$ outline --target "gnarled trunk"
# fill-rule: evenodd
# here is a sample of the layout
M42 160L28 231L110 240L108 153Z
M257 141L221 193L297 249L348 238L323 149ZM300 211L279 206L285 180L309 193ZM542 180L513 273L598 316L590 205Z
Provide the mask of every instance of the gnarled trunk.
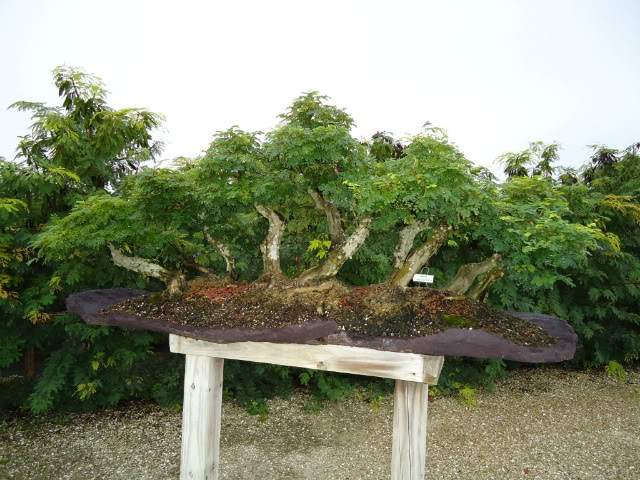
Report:
M308 192L313 199L317 209L324 211L327 219L329 234L333 245L338 245L344 241L344 231L342 226L340 213L336 207L325 199L320 192L309 187Z
M416 235L417 235L428 228L430 223L427 219L424 221L417 221L403 228L400 232L399 239L393 254L392 270L389 276L390 279L394 278L403 266L413 246Z
M499 264L502 259L502 254L495 254L481 262L462 265L459 269L454 279L443 289L458 295L464 295L471 287L478 276L486 273L493 269Z
M361 222L353 233L345 240L337 245L333 246L326 259L322 264L307 270L300 275L296 281L297 285L303 285L313 281L320 281L329 279L335 276L345 262L351 258L364 242L368 236L372 219L368 217Z
M467 297L482 302L485 298L489 288L494 282L503 277L505 273L502 268L496 267L489 271L470 291L467 295Z
M264 205L255 205L256 210L269 221L269 229L266 237L260 246L263 258L264 270L263 277L269 281L272 285L286 280L286 276L282 272L280 264L280 245L286 226L286 220L276 211Z
M429 260L439 249L447 239L451 228L443 218L435 229L429 238L412 254L408 258L401 267L390 279L389 283L393 286L404 288L409 284L413 277Z
M157 278L161 280L165 283L170 294L182 294L186 285L186 279L183 273L170 271L159 265L135 256L131 257L125 255L109 243L109 247L113 261L116 265L141 274Z

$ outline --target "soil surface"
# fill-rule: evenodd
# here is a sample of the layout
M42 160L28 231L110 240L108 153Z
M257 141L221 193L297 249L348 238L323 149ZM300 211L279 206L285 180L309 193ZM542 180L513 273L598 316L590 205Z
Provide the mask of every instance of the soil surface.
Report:
M437 398L428 405L427 478L442 480L618 480L639 478L640 368L628 368L629 380L624 383L607 376L602 369L590 372L574 371L555 366L550 368L530 368L514 371L498 383L496 393L478 392L476 406L465 405L455 397ZM373 404L367 401L367 392L358 390L344 401L326 404L320 411L309 411L304 408L311 399L305 391L296 391L290 399L279 398L269 401L270 412L265 420L250 414L230 401L223 401L221 437L220 480L272 479L277 480L380 480L390 478L393 399L388 396ZM116 408L84 413L33 416L0 411L0 480L173 480L179 477L181 430L181 410L162 409L152 404L135 402Z
M393 289L386 285L351 288L335 282L329 282L310 287L294 288L268 288L260 284L237 284L220 281L195 280L189 283L184 296L172 296L165 292L133 298L104 309L105 313L120 312L192 327L257 328L281 328L287 325L319 320L334 320L341 330L372 337L396 337L413 338L434 335L450 328L481 330L498 335L516 344L531 347L548 347L555 343L554 337L538 325L461 296L452 296L441 291L425 288Z

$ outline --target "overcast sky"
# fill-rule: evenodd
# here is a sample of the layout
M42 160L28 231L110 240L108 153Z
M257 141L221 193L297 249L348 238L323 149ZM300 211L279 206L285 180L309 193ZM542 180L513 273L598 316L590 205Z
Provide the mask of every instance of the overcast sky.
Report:
M589 158L588 144L601 143L620 149L640 140L640 0L468 1L212 1L88 1L0 0L0 155L12 159L19 136L25 134L30 123L27 114L4 110L12 101L27 100L58 104L57 92L52 85L51 70L61 64L77 67L101 77L111 93L108 101L114 108L143 107L164 114L167 120L160 137L167 143L163 157L196 156L209 145L213 132L237 125L246 130L268 130L276 124L278 115L303 91L316 90L331 97L333 104L347 109L357 122L356 135L364 137L383 129L398 135L417 133L426 120L443 128L471 161L499 170L493 162L501 153L525 149L531 140L561 143L561 165L577 167Z

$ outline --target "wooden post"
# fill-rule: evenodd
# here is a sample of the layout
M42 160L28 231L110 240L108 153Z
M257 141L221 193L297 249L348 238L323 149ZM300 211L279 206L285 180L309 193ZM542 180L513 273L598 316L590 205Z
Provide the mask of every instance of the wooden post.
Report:
M186 366L183 414L183 428L180 479L185 480L217 480L219 469L219 455L223 366L224 358L356 374L395 379L394 409L392 447L392 480L424 480L426 467L428 384L437 384L444 360L443 356L430 356L411 353L383 351L349 346L312 344L276 344L265 342L216 343L188 338L171 334L170 339L170 351L186 355Z
M221 408L224 359L188 354L186 358L184 392L180 480L217 480L219 473L219 454L221 419Z
M395 380L392 449L391 480L424 480L426 471L427 410L428 406L428 384Z

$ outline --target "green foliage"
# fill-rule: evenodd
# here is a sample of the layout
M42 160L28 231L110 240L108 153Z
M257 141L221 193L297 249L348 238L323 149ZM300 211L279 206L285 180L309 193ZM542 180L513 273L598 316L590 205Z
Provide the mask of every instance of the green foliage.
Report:
M149 349L156 339L151 333L143 333L101 326L89 326L73 315L68 314L57 317L53 323L53 327L61 327L66 334L60 348L54 351L48 359L41 379L28 399L27 406L32 413L43 413L51 409L85 409L116 405L120 400L141 395L144 389L145 363L149 355Z
M369 378L365 386L367 394L367 400L371 403L373 411L378 411L381 401L385 398L393 394L395 386L395 381L391 379L373 378Z
M613 377L617 379L621 382L626 383L628 379L628 375L626 371L622 365L616 361L612 360L605 367L605 371L607 375Z
M262 416L268 413L266 400L278 396L289 397L294 384L291 370L287 367L278 365L236 361L225 361L224 376L224 393L227 398L234 398L237 403L246 407L250 413Z
M280 116L282 123L276 130L267 134L266 157L273 171L293 171L301 173L313 188L317 187L334 179L336 175L335 171L351 169L358 160L359 143L349 134L354 121L345 111L325 103L327 97L314 92L308 92L295 99L288 111Z
M162 144L152 140L151 131L162 123L162 116L142 109L133 108L113 110L106 103L107 92L99 79L70 67L58 67L53 71L54 83L63 101L61 107L49 107L41 103L19 101L9 107L32 113L31 133L23 137L18 146L18 158L23 158L27 165L38 171L54 168L49 172L73 172L83 189L102 188L122 178L129 172L136 170L141 162L155 157L162 150Z
M400 158L390 158L383 162L369 163L364 167L353 170L344 174L346 184L357 201L360 210L374 215L374 230L386 231L390 229L412 223L417 220L429 220L436 221L443 218L451 225L456 226L470 219L478 210L482 192L474 182L470 170L470 164L441 131L436 136L431 130L411 138Z
M559 158L558 151L561 147L556 143L546 145L542 142L531 142L528 149L515 153L506 153L497 158L497 162L504 167L504 173L511 179L518 177L528 177L530 172L532 176L552 177L554 170L552 163L556 162ZM535 165L531 173L529 170L529 165Z
M15 335L0 337L0 368L4 368L18 361L21 357L23 344L27 341Z
M236 361L225 361L224 380L224 394L226 399L233 399L240 405L246 407L248 412L263 418L269 413L267 404L267 400L278 396L287 398L295 387L302 387L308 389L312 395L312 399L304 408L308 411L315 411L322 408L327 401L339 401L352 394L357 386L363 387L367 393L367 400L373 404L393 391L393 381L389 380L308 369L291 368L278 365Z
M328 240L326 235L324 234L318 239L314 239L309 242L309 246L306 251L314 254L317 259L322 259L326 256L328 251L331 246L332 242Z
M0 198L0 208L5 210L9 213L16 213L20 211L19 207L23 207L24 209L28 209L28 205L24 202L22 200L9 198Z
M505 375L508 367L506 363L499 359L465 359L457 357L447 357L442 370L437 387L437 391L444 395L458 395L465 404L474 405L476 396L476 388L481 387L491 392L495 390L495 381Z
M475 389L470 385L466 384L462 384L459 382L455 382L454 386L455 385L458 390L458 395L464 405L471 406L477 406L476 393Z
M33 382L27 381L23 377L16 375L12 376L0 377L0 411L5 410L12 410L19 409L26 401L33 388Z
M504 154L498 158L498 162L504 166L504 172L509 178L520 177L524 177L528 175L528 167L532 162L531 157L531 153L528 149L524 151L517 153L512 152Z
M542 289L550 289L557 281L572 286L574 281L564 273L567 269L585 267L588 255L599 247L596 238L603 238L602 233L595 223L586 224L572 221L572 213L561 189L553 185L551 180L540 177L518 177L501 186L500 195L493 204L501 221L483 227L482 233L492 242L493 250L505 254L505 261L508 266L508 277L506 281L519 290L526 289L533 293ZM507 307L526 312L526 306L518 304L518 295L513 292L505 293L502 302Z
M344 375L316 370L305 369L299 376L299 380L301 384L310 388L316 399L321 400L337 401L343 399L353 391L354 386L351 375Z
M21 138L15 162L0 161L0 306L1 368L17 362L26 347L38 348L38 357L48 358L44 372L36 381L23 383L30 391L26 405L31 411L40 412L66 405L108 405L131 394L137 387L135 377L125 389L115 386L126 380L127 367L145 356L149 336L143 332L129 333L119 348L115 346L123 336L108 329L105 338L81 337L80 332L104 332L96 327L67 325L64 316L56 316L64 307L63 299L75 290L117 285L142 287L146 284L129 274L121 272L103 257L88 258L71 251L69 257L45 259L34 245L44 225L54 217L60 222L77 202L96 192L116 187L129 173L137 170L141 162L152 158L160 152L161 144L152 140L151 130L160 124L161 117L141 109L112 110L106 103L106 91L99 80L74 69L63 67L54 70L54 82L62 100L62 107L50 107L41 103L17 102L11 107L31 113L33 123L29 133ZM118 366L112 365L94 372L91 366L101 346L113 349Z
M525 272L529 267L521 260L522 282L512 282L512 276L496 283L489 299L497 305L522 311L534 311L556 315L569 321L576 331L583 347L576 355L576 360L586 365L593 362L602 365L614 361L620 363L640 352L640 312L637 307L640 294L640 161L636 144L623 151L596 146L590 164L583 168L583 182L575 176L568 182L566 177L554 186L555 211L566 224L560 226L560 239L549 231L540 257L532 263L530 275ZM592 246L580 252L570 250L575 241L589 232L579 225L598 230L592 237ZM557 241L566 242L569 250L556 249ZM540 265L552 267L540 278ZM533 282L525 282L528 275Z
M182 405L184 390L185 357L182 355L176 355L169 353L154 353L146 363L144 376L145 388L142 398L150 399L164 407L177 408Z

